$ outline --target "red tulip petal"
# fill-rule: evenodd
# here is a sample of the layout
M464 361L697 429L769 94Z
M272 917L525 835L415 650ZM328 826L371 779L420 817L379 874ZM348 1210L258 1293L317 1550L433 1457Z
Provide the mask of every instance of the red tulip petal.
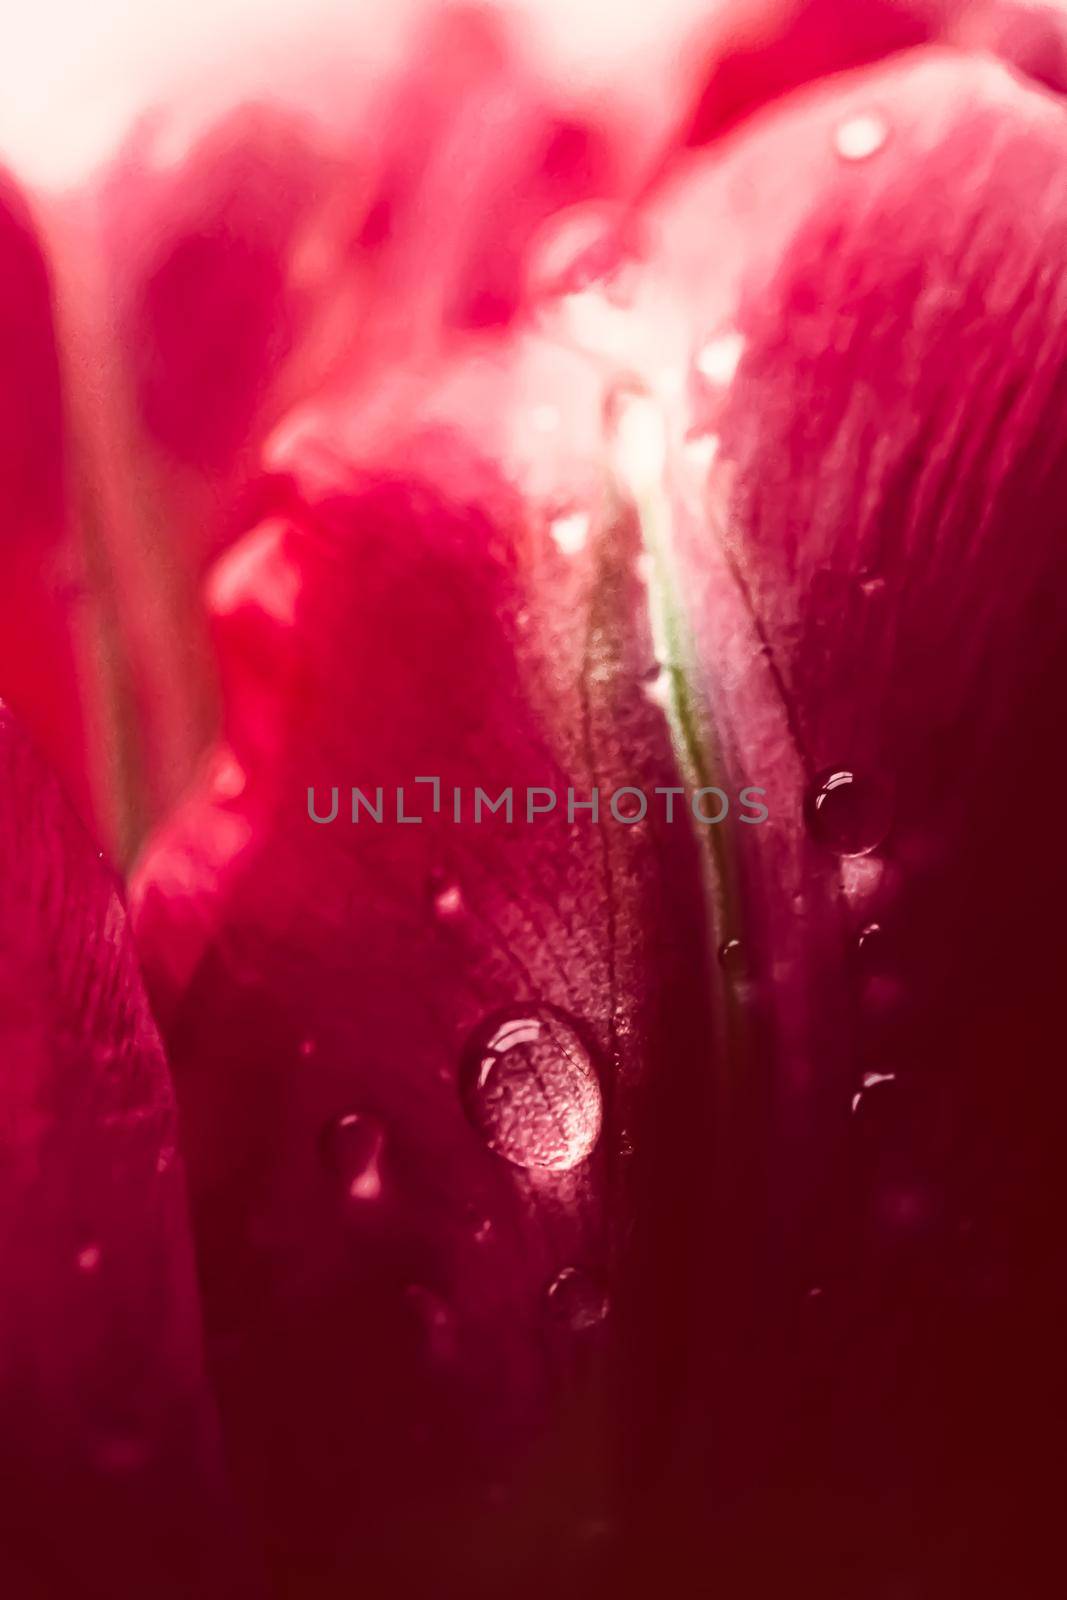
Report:
M20 193L6 176L0 173L0 338L3 342L7 374L0 399L0 422L4 447L0 484L5 502L1 546L5 579L0 597L0 691L34 727L42 745L64 773L80 804L87 808L86 749L77 667L78 637L70 616L80 617L81 573L66 525L66 453L50 279L34 221Z
M728 783L765 785L771 821L737 838L733 888L756 991L747 1026L750 1085L736 1105L737 1139L753 1164L737 1173L730 1229L761 1202L770 1213L737 1280L730 1385L717 1410L735 1517L723 1534L722 1570L765 1592L801 1564L822 1593L883 1592L887 1573L909 1593L997 1594L1036 1583L1053 1518L1047 1474L1062 1397L1062 1078L1051 1042L1060 1032L1066 863L1056 844L1054 801L1067 775L1057 731L1064 684L1063 385L1067 362L1067 128L1060 105L992 65L932 52L799 98L680 181L649 224L668 247L660 302L686 306L692 379L679 415L676 539L703 700Z
M201 1364L197 1295L189 1247L183 1180L175 1149L175 1115L165 1064L139 983L117 890L61 796L6 712L0 712L0 1024L3 1032L0 1151L0 1399L5 1490L0 1522L0 1566L9 1594L50 1600L61 1595L168 1596L235 1593L230 1534L222 1529L219 1464Z
M667 784L673 771L662 718L640 681L650 662L631 530L601 475L596 381L582 361L536 347L495 350L383 414L346 413L334 468L297 446L298 513L235 546L211 584L230 687L228 735L249 776L239 809L251 830L238 855L221 850L183 897L178 893L186 839L222 839L201 798L149 854L139 877L141 947L154 982L174 985L175 928L199 927L205 951L192 978L166 1000L188 1138L208 1311L231 1449L255 1490L285 1581L309 1595L344 1593L357 1573L398 1593L453 1577L525 1593L596 1558L618 1504L602 1453L613 1436L632 1479L663 1456L685 1344L700 1328L692 1246L700 1223L705 1055L703 927L687 826L566 820L566 791ZM470 1056L503 1020L530 1019L570 1040L571 1060L549 1049L533 1110L478 1099ZM518 814L470 817L476 786L493 798L512 785ZM350 786L388 805L385 821L349 821ZM527 785L559 795L554 813L524 821ZM332 785L342 792L338 820L320 827L308 818L308 788L328 812ZM552 537L562 518L588 518L587 539ZM397 824L396 788L421 823ZM440 778L440 812L419 777ZM453 821L454 788L461 788L464 821ZM574 1071L586 1051L596 1077Z

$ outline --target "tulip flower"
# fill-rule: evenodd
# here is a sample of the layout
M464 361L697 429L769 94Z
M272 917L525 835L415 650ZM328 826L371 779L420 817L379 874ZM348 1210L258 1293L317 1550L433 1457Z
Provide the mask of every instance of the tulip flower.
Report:
M80 1592L68 1558L40 1554L43 1507L67 1503L94 1594L542 1594L972 1596L1040 1593L1053 1542L1063 1334L1058 1017L1064 892L1053 800L1066 776L1053 731L1064 679L1061 402L1067 205L1061 9L1055 5L737 1L592 96L494 12L431 10L387 64L352 69L348 103L225 109L168 162L157 113L79 195L5 203L17 356L35 406L11 413L12 566L32 624L0 653L0 682L128 873L136 964L111 879L14 725L4 725L12 1029L5 1367L12 1461L36 1463L13 1504L13 1571L29 1593ZM51 579L59 553L81 566L92 628L74 626Z

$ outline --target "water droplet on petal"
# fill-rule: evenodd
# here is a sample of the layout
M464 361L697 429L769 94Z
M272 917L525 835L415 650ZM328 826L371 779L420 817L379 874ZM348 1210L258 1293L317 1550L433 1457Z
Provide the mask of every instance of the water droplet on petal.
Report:
M590 527L590 519L587 513L578 511L563 514L553 519L550 525L550 532L554 541L561 552L567 555L577 554L583 549L587 541Z
M547 1288L546 1305L552 1319L576 1332L588 1330L604 1320L609 1310L609 1300L603 1288L582 1268L570 1266L563 1269Z
M346 1193L355 1201L374 1201L380 1198L382 1191L381 1159L385 1141L384 1129L376 1117L352 1112L341 1115L328 1125L323 1138L323 1155L327 1164L343 1184Z
M718 956L720 964L731 978L740 978L747 975L747 963L743 946L740 940L735 937L726 941L719 947Z
M866 160L882 149L888 138L889 128L884 118L880 114L868 112L851 117L839 124L835 131L834 140L835 149L842 159L854 162Z
M563 1171L575 1167L589 1156L599 1137L602 1120L602 1096L597 1072L589 1053L571 1024L557 1010L517 1007L489 1018L470 1040L461 1063L460 1091L468 1118L492 1151L521 1167Z
M868 1071L863 1074L859 1091L853 1095L851 1102L851 1108L853 1115L858 1111L865 1095L879 1086L894 1083L896 1078L895 1073L881 1073L874 1071Z
M880 924L872 921L862 929L857 939L857 952L861 965L865 971L879 972L883 970L886 951L886 940L884 932Z
M745 339L738 331L732 330L711 338L702 346L696 357L696 368L709 382L719 387L726 387L732 382L744 353Z
M98 1245L93 1244L85 1247L77 1254L77 1266L80 1271L87 1274L95 1272L99 1267L102 1257L102 1253Z
M839 856L864 855L874 851L884 842L892 821L892 803L888 788L877 780L859 777L847 769L831 769L821 774L813 781L805 801L805 814L808 827L814 839L824 848Z
M317 1053L317 1043L315 1039L309 1036L304 1038L301 1042L299 1048L299 1053L303 1059L309 1059Z
M462 893L458 885L450 884L441 888L434 896L434 909L438 916L444 919L455 918L463 909L463 900Z

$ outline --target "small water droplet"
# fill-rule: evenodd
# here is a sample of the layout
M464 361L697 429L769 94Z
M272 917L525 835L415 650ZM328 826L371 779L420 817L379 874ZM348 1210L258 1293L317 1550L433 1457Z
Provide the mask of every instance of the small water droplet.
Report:
M487 1218L482 1218L475 1226L473 1232L473 1236L476 1243L483 1244L489 1239L493 1231L493 1225L491 1219Z
M884 842L892 820L892 804L888 788L877 780L859 777L847 769L831 769L822 773L813 781L805 801L805 814L808 827L815 840L824 848L839 856L856 856L870 854Z
M103 1253L98 1245L93 1244L85 1247L77 1254L77 1266L80 1271L87 1274L93 1273L99 1268Z
M463 909L463 900L462 893L458 885L450 884L441 888L434 896L434 909L438 916L444 919L450 919L456 917Z
M885 964L887 940L882 926L876 922L871 922L862 929L857 939L857 954L860 964L864 971L875 973L884 972Z
M844 160L855 162L866 160L882 149L887 140L889 132L888 124L879 113L867 112L849 118L839 124L834 133L834 145L839 156Z
M730 938L719 947L717 960L731 979L739 979L747 976L747 961L744 948L740 940L736 938Z
M317 1053L317 1042L313 1037L307 1036L301 1042L299 1048L299 1053L303 1059L309 1059Z
M377 1118L361 1113L351 1112L340 1115L329 1124L323 1136L322 1151L325 1162L343 1184L346 1193L355 1201L377 1201L382 1193L381 1161L385 1140L384 1128Z
M519 1167L564 1171L576 1166L591 1154L602 1128L602 1097L596 1067L574 1028L560 1012L544 1007L515 1007L488 1019L469 1041L461 1063L460 1090L468 1118L490 1148Z
M858 1111L866 1095L880 1085L893 1084L896 1080L896 1076L893 1072L881 1073L874 1071L869 1071L864 1073L861 1079L861 1089L853 1095L851 1102L851 1108L853 1115Z
M746 340L737 330L730 330L708 340L701 348L696 357L696 367L706 380L718 387L726 387L732 382L744 353Z
M565 555L575 555L583 549L587 541L590 527L590 518L587 513L580 511L571 511L555 517L550 524L550 533L559 550Z
M576 1332L586 1331L603 1321L608 1314L609 1302L607 1294L591 1275L581 1268L570 1265L561 1271L546 1290L546 1305L552 1319Z

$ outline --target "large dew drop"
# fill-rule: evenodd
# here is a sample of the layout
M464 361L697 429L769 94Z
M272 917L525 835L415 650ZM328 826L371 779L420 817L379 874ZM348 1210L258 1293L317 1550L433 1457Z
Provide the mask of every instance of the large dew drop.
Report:
M589 1053L572 1026L560 1012L542 1007L521 1007L497 1014L475 1031L462 1060L460 1085L464 1106L469 1119L491 1149L517 1166L562 1171L575 1167L589 1156L599 1137L602 1121L602 1096L598 1076Z
M877 780L860 777L847 769L823 771L811 784L805 802L805 817L812 836L823 848L839 856L868 855L884 842L892 820L892 799L888 788Z

